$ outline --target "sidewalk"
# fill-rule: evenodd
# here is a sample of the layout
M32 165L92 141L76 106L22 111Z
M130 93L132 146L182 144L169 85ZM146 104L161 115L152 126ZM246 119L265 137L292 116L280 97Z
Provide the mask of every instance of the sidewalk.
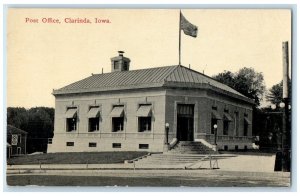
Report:
M165 165L157 164L153 165L129 163L125 164L122 163L118 164L55 164L33 165L7 165L7 174L45 173L63 173L67 175L74 173L74 172L78 174L83 172L86 175L90 175L94 173L106 173L108 172L113 173L117 172L118 173L123 172L127 173L131 170L141 172L143 171L149 174L151 169L151 173L162 173L167 172L168 174L171 170L178 171L183 170L190 171L193 173L203 173L218 174L231 175L229 174L239 175L258 176L267 175L271 177L274 176L289 177L290 173L274 172L275 156L264 156L242 155L236 156L229 156L218 159L218 163L219 169L209 170L209 161L204 161L200 163L196 164L192 164L192 167L186 168L187 164L171 165Z
M219 165L219 170L226 171L238 171L257 172L274 172L275 156L276 155L269 156L265 156L245 155L238 155L231 157L218 159L217 161L218 167ZM195 168L199 168L199 166L205 167L205 163L207 168L209 163L207 160L207 162L196 164L191 167Z

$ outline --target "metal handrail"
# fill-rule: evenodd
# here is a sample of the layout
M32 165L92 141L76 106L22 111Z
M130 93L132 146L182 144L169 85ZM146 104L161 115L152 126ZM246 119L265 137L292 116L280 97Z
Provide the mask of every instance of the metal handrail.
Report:
M190 164L184 167L184 169L187 169L194 165L199 164L197 163L201 163L199 167L196 169L200 169L202 165L203 162L201 162L209 158L210 164L210 169L217 169L219 168L217 159L215 159L215 161L212 165L212 155L210 154L202 158L198 161ZM214 166L217 165L217 167Z

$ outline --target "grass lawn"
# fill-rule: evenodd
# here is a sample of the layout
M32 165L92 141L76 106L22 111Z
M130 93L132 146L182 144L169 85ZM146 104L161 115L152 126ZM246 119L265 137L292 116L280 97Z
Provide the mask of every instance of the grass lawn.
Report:
M26 155L12 158L7 160L7 165L16 165L35 164L39 164L40 161L43 164L87 164L85 163L94 164L105 164L118 163L122 163L126 160L130 160L147 154L149 152L71 152L69 153L52 153L46 154L30 155Z

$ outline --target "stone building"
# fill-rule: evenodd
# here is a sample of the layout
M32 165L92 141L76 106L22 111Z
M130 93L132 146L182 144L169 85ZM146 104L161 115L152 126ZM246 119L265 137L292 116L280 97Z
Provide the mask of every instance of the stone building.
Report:
M27 132L17 128L11 125L7 125L7 157L17 156L26 154Z
M111 58L112 73L98 74L93 74L89 77L53 91L55 98L55 118L54 137L48 146L48 152L112 151L141 151L162 152L164 148L164 140L168 137L168 142L176 145L176 141L190 141L199 142L209 147L213 146L215 139L219 149L238 149L251 148L252 140L252 107L254 102L233 89L203 74L180 65L153 68L129 71L130 59L123 56L123 52L119 52L119 56ZM170 127L166 138L166 123ZM215 129L212 125L217 125L217 134L214 134Z

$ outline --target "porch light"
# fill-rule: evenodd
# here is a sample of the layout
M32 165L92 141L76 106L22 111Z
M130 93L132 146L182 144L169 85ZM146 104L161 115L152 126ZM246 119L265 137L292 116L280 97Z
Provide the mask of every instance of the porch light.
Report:
M217 124L215 124L213 125L214 131L214 137L215 135L214 141L214 145L217 146L217 126L218 128Z
M272 104L271 107L271 109L275 110L276 109L276 105L274 104Z
M279 105L280 108L284 108L285 107L285 103L281 102Z
M169 123L166 123L165 126L165 141L166 149L168 149L168 144L169 146L168 141L169 127Z
M165 126L167 128L169 128L169 123L166 123Z

